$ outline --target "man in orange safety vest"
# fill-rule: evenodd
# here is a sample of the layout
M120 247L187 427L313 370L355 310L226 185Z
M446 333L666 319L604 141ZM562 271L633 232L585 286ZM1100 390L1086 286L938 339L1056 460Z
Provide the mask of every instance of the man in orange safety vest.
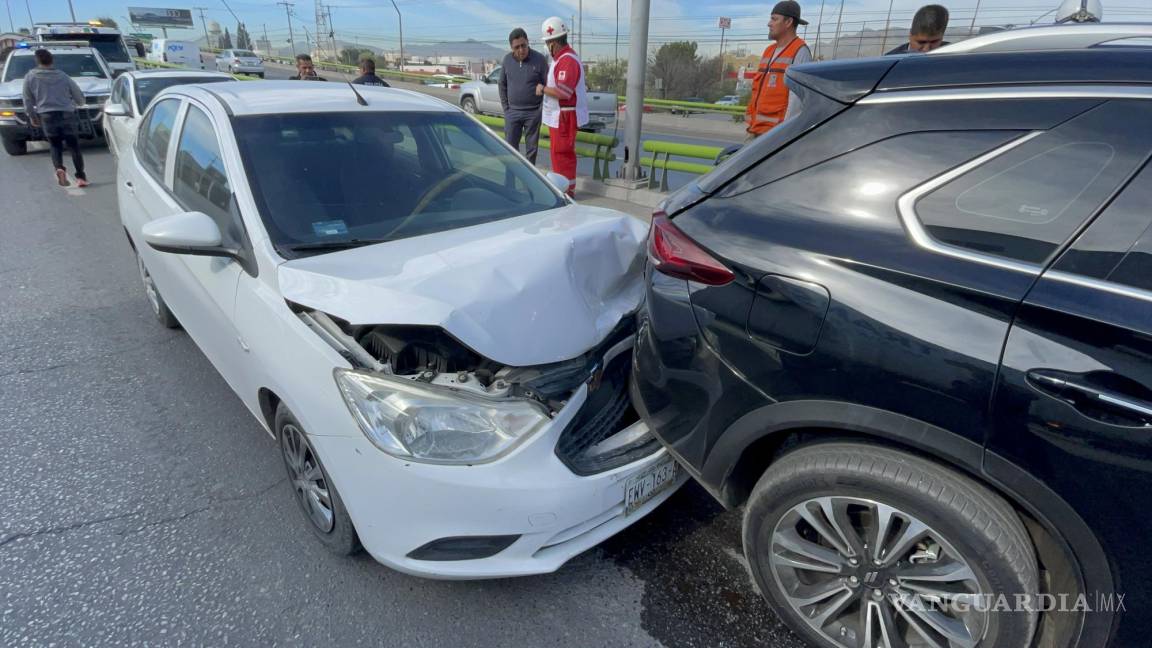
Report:
M797 36L797 26L808 24L802 18L799 4L794 0L782 0L774 6L768 26L770 38L774 41L763 53L752 87L750 99L746 110L747 132L754 138L766 133L785 120L788 115L790 101L795 102L795 97L791 97L785 81L785 72L790 65L812 62L811 51L805 42Z

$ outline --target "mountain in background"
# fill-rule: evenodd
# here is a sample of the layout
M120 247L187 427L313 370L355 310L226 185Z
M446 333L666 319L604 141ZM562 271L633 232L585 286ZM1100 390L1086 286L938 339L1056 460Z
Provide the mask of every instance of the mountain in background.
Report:
M411 56L428 57L447 56L469 60L501 60L507 51L479 41L469 39L465 41L451 42L445 42L423 45L405 45L405 56Z

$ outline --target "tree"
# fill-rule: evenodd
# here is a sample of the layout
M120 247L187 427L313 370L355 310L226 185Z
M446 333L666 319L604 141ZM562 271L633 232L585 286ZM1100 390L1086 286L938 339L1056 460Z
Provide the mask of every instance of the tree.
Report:
M251 50L252 48L251 38L245 27L244 23L238 23L236 39L236 49Z
M107 27L114 28L118 28L118 23L113 18L109 17L100 17L95 20L100 22L102 26Z
M627 61L622 60L597 63L588 67L587 87L592 91L613 93L622 96L626 93Z
M649 76L653 79L662 79L664 99L682 99L690 97L699 97L710 101L722 96L727 82L721 79L721 67L723 63L719 56L706 59L697 54L697 43L685 41L667 43L661 46L649 62Z
M225 28L225 32L220 38L219 49L232 49L233 47L231 36L228 28Z

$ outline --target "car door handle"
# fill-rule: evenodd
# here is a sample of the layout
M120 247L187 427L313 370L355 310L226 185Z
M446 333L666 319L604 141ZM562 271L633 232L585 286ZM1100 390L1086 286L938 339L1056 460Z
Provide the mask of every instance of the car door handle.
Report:
M1101 409L1119 413L1128 418L1134 419L1146 426L1152 427L1152 402L1120 391L1095 386L1084 382L1082 378L1045 370L1034 370L1027 372L1028 381L1036 388L1068 402L1088 416L1081 404L1088 404Z

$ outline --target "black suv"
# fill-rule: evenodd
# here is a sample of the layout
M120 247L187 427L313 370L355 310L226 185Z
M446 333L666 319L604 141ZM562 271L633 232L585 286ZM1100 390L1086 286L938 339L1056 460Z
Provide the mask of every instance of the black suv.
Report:
M726 507L744 506L744 549L760 591L788 624L814 646L899 647L1149 646L1152 628L1152 286L1152 48L1103 46L1061 51L979 52L861 60L791 67L788 82L804 106L801 114L741 151L699 182L672 195L653 218L646 275L648 299L640 320L632 394L644 418L685 467Z

